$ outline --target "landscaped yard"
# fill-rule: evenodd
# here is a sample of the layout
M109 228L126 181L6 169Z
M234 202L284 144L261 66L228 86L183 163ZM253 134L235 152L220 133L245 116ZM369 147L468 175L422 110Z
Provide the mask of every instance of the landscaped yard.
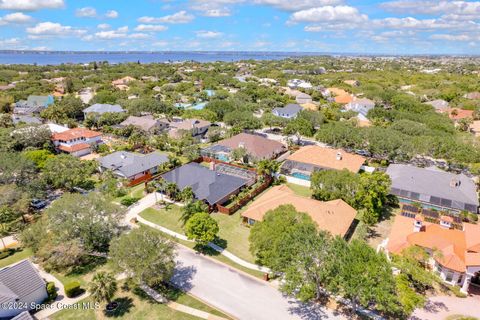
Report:
M181 234L185 234L182 228L182 224L180 220L181 214L181 207L174 205L170 205L165 208L160 210L152 208L148 208L141 212L140 216L145 219L156 224Z
M33 255L32 250L28 248L26 249L20 249L12 255L0 260L0 268L2 268L30 257Z
M121 200L126 197L134 197L141 198L145 195L143 194L144 190L144 184L142 183L133 187L127 188L127 194L124 196L115 198L114 201L120 203Z
M109 313L105 313L102 307L96 310L92 309L83 309L63 310L54 314L50 318L54 320L73 320L108 319L110 318L130 320L157 319L164 320L195 320L199 318L187 314L176 311L165 305L158 303L150 298L142 291L137 288L129 288L122 283L119 283L117 294L114 298L120 305L116 311ZM174 293L171 298L172 301L182 304L226 318L229 318L219 311L207 305L184 293L177 291L173 291ZM87 298L79 302L79 304L88 302L92 302L92 298Z
M298 184L287 183L287 186L298 195L306 197L311 197L312 195L312 190L308 187L297 185Z

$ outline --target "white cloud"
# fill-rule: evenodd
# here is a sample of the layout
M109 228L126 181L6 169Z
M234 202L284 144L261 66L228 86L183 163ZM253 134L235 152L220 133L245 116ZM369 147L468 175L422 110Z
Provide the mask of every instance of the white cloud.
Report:
M44 9L54 9L63 8L65 4L63 0L0 0L0 9L9 10L30 11L34 11Z
M97 17L97 12L95 8L91 7L85 7L76 10L75 15L78 17L84 17L93 18Z
M451 34L435 34L429 37L432 39L437 40L456 41L480 41L480 36L475 37L470 35L462 34L453 35Z
M41 22L34 26L26 29L26 31L29 35L29 38L36 39L41 38L54 37L58 37L79 36L85 34L86 30L74 28L75 27L61 25L60 23L48 22Z
M10 38L6 39L0 39L0 49L4 50L5 49L18 49L22 47L23 45L22 41L18 38Z
M116 30L119 32L125 33L128 32L129 28L128 26L124 26L120 27Z
M134 29L137 31L155 32L159 32L164 31L168 29L168 27L161 25L154 25L144 24L140 24Z
M119 14L117 11L113 10L110 10L106 12L105 17L111 19L113 19L118 18Z
M289 23L305 22L314 23L326 24L330 23L349 22L357 22L364 21L368 20L368 16L359 13L359 12L356 8L349 6L326 6L322 7L314 8L298 11L292 14L289 20Z
M18 12L14 13L8 14L0 18L0 25L11 24L24 24L29 23L33 21L33 18L30 16L20 12Z
M408 0L401 0L397 1L386 2L380 5L382 8L393 12L404 12L414 14L450 14L458 16L473 16L480 17L480 2L478 1L469 2L465 1L447 1L443 0L439 1L425 0L416 1Z
M257 40L259 41L254 42L253 47L258 48L264 48L272 44L271 43L271 42L266 41L262 40Z
M95 33L95 37L99 39L113 39L124 38L128 35L124 32L121 32L117 30L111 30L109 31L102 31Z
M141 32L137 33L133 33L129 34L128 32L129 30L128 26L124 26L119 28L115 30L101 31L94 33L94 37L88 38L90 37L84 37L84 41L85 40L89 41L95 39L102 40L125 39L145 39L151 37L147 34Z
M140 17L137 22L150 24L155 23L165 23L178 24L187 23L191 22L194 18L194 16L193 15L188 13L184 10L183 10L173 14L161 17L150 17L148 16Z
M97 28L103 30L110 29L111 26L109 24L103 23L98 25L97 24Z
M38 47L34 47L30 50L37 51L46 51L50 50L50 48L46 46L36 46Z
M326 6L333 6L342 4L345 2L342 0L293 0L295 1L289 0L254 0L254 3L262 5L269 5L283 10L292 11L298 11L308 9L321 7Z
M224 34L223 33L214 31L200 30L195 32L197 37L200 38L211 39L220 37Z
M159 40L161 41L157 41L151 44L152 46L157 47L165 47L169 45L169 42L167 41Z
M210 9L203 11L202 15L204 16L211 17L226 17L231 15L231 13L230 9L226 8L219 8L217 9Z

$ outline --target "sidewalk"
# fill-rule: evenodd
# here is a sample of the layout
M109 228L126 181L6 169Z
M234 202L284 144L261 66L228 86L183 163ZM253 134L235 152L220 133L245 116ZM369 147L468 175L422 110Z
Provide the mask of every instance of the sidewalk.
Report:
M18 242L14 235L10 235L10 236L3 237L0 242L0 246L1 250L8 248L14 247L14 246L18 245ZM5 248L4 246L5 243Z

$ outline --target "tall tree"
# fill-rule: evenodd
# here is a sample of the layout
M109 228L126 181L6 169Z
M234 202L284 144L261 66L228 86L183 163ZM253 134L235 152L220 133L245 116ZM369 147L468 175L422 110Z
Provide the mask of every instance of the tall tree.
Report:
M202 201L190 201L185 204L182 208L182 214L180 219L184 227L185 225L190 218L197 213L204 212L208 212L208 205L206 204Z
M114 275L104 272L97 272L93 277L89 285L89 290L95 302L103 302L110 303L110 302L114 295L117 290L117 283Z
M219 229L217 221L211 217L208 213L204 212L194 214L186 223L185 226L185 232L188 238L195 241L198 245L206 245L210 242L214 240L217 236Z
M61 154L51 158L47 159L44 166L43 172L47 182L55 188L60 188L68 190L72 190L76 187L89 188L92 183L90 179L92 174L96 169L94 162L83 161L77 158L67 154Z

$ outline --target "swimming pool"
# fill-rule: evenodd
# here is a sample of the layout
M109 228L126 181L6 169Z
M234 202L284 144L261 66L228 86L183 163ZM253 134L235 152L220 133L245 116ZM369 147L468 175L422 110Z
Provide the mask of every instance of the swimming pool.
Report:
M291 176L304 180L310 181L311 177L308 175L303 173L297 172L295 172L291 174Z

